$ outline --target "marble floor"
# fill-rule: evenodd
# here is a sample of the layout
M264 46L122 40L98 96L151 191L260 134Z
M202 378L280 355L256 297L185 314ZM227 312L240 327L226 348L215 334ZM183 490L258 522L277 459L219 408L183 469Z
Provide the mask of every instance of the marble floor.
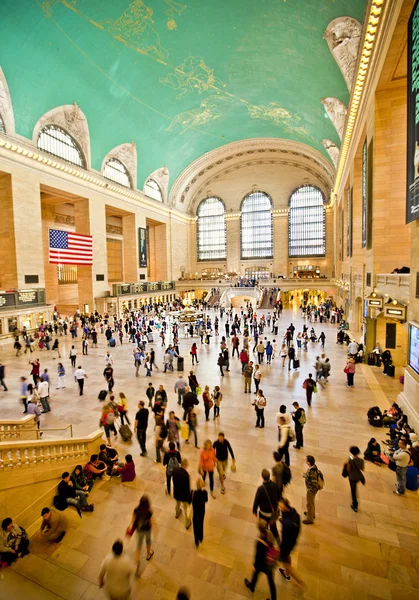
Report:
M192 600L237 600L253 597L242 582L250 574L257 527L251 509L262 468L270 468L277 439L275 416L280 403L290 407L296 399L305 407L305 396L302 385L319 350L310 345L308 353L301 353L301 367L298 373L284 369L277 357L271 366L262 366L262 387L267 399L265 430L255 429L255 416L250 396L244 394L240 367L237 357L231 364L231 372L221 379L217 366L218 342L213 338L210 347L199 346L199 364L195 372L201 385L221 385L224 397L219 420L205 423L201 407L199 413L199 444L208 438L215 441L219 431L224 431L237 456L237 472L227 474L226 493L223 497L216 482L216 499L209 500L205 522L204 542L199 550L195 550L192 531L186 531L182 522L174 518L174 501L164 493L165 473L161 466L154 463L153 440L150 430L147 458L140 457L137 442L127 446L118 440L115 444L121 454L133 453L137 468L137 480L127 485L113 480L96 485L90 498L95 504L95 512L80 519L69 509L70 528L61 545L44 546L33 540L31 554L4 572L4 580L0 582L1 599L38 600L98 600L105 597L97 584L100 564L116 538L123 536L133 508L144 492L150 496L156 521L153 544L155 555L149 563L142 559L140 578L134 582L133 599L172 600L181 584L190 588ZM332 363L331 383L315 396L304 431L305 443L304 451L291 450L292 481L285 494L300 513L304 512L304 456L313 453L325 478L325 488L317 496L317 517L315 526L303 526L298 544L293 554L293 563L308 587L303 595L292 582L276 577L278 597L285 600L302 597L309 599L351 600L415 598L419 596L419 496L409 491L403 499L392 494L396 476L387 469L366 464L366 486L360 488L360 508L357 515L350 509L349 483L340 475L350 445L357 444L363 451L370 437L378 433L379 440L385 439L385 431L371 430L366 419L367 408L375 404L385 407L396 398L401 384L382 375L381 370L364 365L358 366L353 390L346 387L344 373L345 349L335 343L336 328L330 325L315 328L326 333L326 352ZM79 399L73 378L68 376L67 389L52 393L52 412L43 419L45 427L60 427L73 422L75 435L87 434L97 427L100 410L97 394L103 386L105 343L101 340L98 349L89 349L89 355L79 360L89 375L85 396ZM132 357L132 346L125 342L114 350L116 392L126 392L132 419L137 401L143 398L148 381L142 369L140 378L135 379ZM14 358L12 350L0 347L0 358L5 364L9 393L0 392L1 416L5 418L19 416L18 377L29 373L28 356ZM152 373L155 388L162 382L169 394L169 409L177 409L173 386L178 373ZM192 482L197 472L198 450L184 444L181 453L189 459ZM39 354L42 368L48 368L55 379L56 360L44 350ZM298 314L288 310L283 314L281 334L292 319L299 330L303 324ZM253 596L257 600L264 600L270 595L263 575ZM190 367L189 340L181 339L180 345L187 371ZM68 340L62 344L63 360L70 376ZM161 366L161 347L155 342L156 353ZM127 552L134 549L132 540Z

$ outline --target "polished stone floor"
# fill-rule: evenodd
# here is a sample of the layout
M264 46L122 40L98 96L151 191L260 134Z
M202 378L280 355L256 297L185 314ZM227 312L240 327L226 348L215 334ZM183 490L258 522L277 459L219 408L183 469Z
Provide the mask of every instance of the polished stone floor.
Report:
M305 408L305 395L301 385L320 349L310 344L308 353L301 353L301 368L297 373L283 368L277 356L271 366L262 366L262 387L267 398L266 429L254 429L255 417L250 395L244 395L240 366L237 358L232 361L230 373L221 379L216 365L218 344L213 337L210 347L199 346L200 363L196 370L200 385L221 385L224 396L219 420L205 423L201 407L199 414L199 444L208 438L215 441L218 431L224 431L237 456L237 473L228 473L225 497L220 494L216 483L217 498L209 500L205 522L204 544L196 552L192 531L186 531L181 521L175 519L173 500L164 493L164 469L154 462L152 431L149 435L147 458L141 458L136 440L131 446L115 442L121 454L132 452L137 466L137 480L130 485L114 481L99 483L92 493L96 511L80 519L69 509L70 529L62 544L45 547L34 541L31 555L4 572L5 580L0 582L1 599L37 600L42 599L95 600L105 597L97 585L99 566L115 539L122 536L129 522L132 509L144 492L150 496L156 521L153 545L155 555L149 563L142 559L141 577L134 582L133 599L172 600L181 584L190 588L192 600L238 600L251 597L242 580L251 573L256 526L251 509L262 468L272 466L272 454L277 442L275 415L280 404L291 405L297 399ZM305 599L328 600L400 599L419 597L419 496L409 491L403 499L392 494L395 477L388 469L366 464L366 486L360 490L360 511L356 514L351 510L348 482L340 476L350 445L357 444L363 451L370 437L378 433L379 440L385 439L385 432L371 430L366 419L366 410L375 403L385 408L396 397L401 384L382 375L380 369L358 366L353 390L346 387L344 373L345 349L335 343L336 328L330 325L315 328L326 333L326 352L332 363L331 383L316 395L304 430L305 444L304 451L291 450L292 482L285 494L302 515L304 508L305 487L302 477L305 453L313 454L325 477L325 489L318 494L316 525L303 527L292 561L306 584ZM46 427L59 427L73 422L76 435L86 434L97 427L100 410L97 394L103 386L105 343L101 340L98 348L79 361L89 374L84 398L78 398L75 382L68 376L67 390L52 391L52 412L43 419ZM140 379L134 377L131 345L125 342L113 351L116 383L114 392L125 391L133 418L137 400L143 398L148 381L142 369ZM5 362L9 393L0 392L2 418L17 416L21 409L18 400L18 377L29 372L27 355L14 359L12 351L0 348L0 359ZM177 407L173 387L178 373L153 373L152 381L156 388L162 382L169 393L169 409ZM303 597L296 585L277 575L278 598L287 599ZM182 452L189 460L192 482L197 472L198 450L183 445ZM298 330L303 325L299 315L288 309L282 318L280 334L292 319ZM269 594L266 581L262 575L253 598L265 600ZM40 364L54 375L56 361L43 350ZM186 370L190 368L189 339L180 342ZM69 376L68 339L62 352ZM154 346L161 365L161 348L157 342ZM133 540L127 551L133 552Z

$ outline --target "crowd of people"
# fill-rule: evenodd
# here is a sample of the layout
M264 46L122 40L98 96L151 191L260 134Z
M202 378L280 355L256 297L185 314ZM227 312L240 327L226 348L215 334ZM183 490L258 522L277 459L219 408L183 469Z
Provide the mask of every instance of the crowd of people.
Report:
M48 343L60 359L59 338L69 333L75 341L81 332L83 354L87 354L89 343L97 349L99 333L104 336L108 348L104 356L104 389L99 392L101 407L100 422L107 440L84 466L78 465L70 472L63 472L52 507L43 508L39 535L47 542L60 543L66 534L67 522L64 511L72 505L80 516L95 509L89 498L96 480L116 479L128 483L136 478L135 463L130 453L121 461L110 437L136 435L142 458L148 455L147 447L152 439L156 462L165 469L165 494L174 498L174 518L183 520L186 531L192 528L196 547L203 543L206 505L216 499L216 474L221 495L226 494L226 479L236 468L236 456L226 434L220 430L215 440L205 439L200 447L198 437L198 406L202 403L206 420L218 422L224 394L220 385L201 385L193 367L185 377L181 371L172 388L180 414L168 409L168 393L162 383L156 390L150 378L174 370L174 361L179 355L180 325L166 320L161 310L150 309L127 313L124 318L75 315L73 321L47 326L30 344L29 353L37 342L41 351ZM239 311L219 310L213 319L208 315L200 322L184 327L184 339L191 339L190 358L192 367L199 364L200 348L214 337L219 344L217 363L222 377L234 368L242 373L244 393L252 394L256 428L264 429L267 400L262 389L267 369L287 368L295 371L300 368L300 356L311 344L320 350L302 386L308 411L318 390L327 387L332 366L325 350L326 336L322 330L318 336L311 323L336 323L342 332L343 312L329 302L300 306L304 322L300 331L291 323L279 334L282 304L278 303L265 315L257 314L250 303ZM312 454L306 454L303 474L306 490L306 509L302 519L285 494L292 477L290 462L290 446L297 451L304 449L304 428L309 420L305 409L295 400L289 412L285 404L280 405L276 418L278 439L273 449L273 466L261 470L262 483L256 491L252 510L258 527L252 576L244 580L244 585L254 592L260 572L267 575L271 600L276 600L275 573L304 589L304 583L292 564L291 555L297 543L302 525L315 525L317 494L325 487L325 479ZM357 484L365 484L364 459L378 465L393 463L397 478L397 495L405 494L407 473L410 466L417 470L419 463L418 437L413 433L397 405L393 406L383 415L376 406L367 413L370 425L389 425L389 440L384 441L388 449L384 454L376 438L371 439L362 459L359 447L352 445L342 470L350 485L352 510L358 512ZM154 517L150 496L143 494L127 525L126 536L136 538L135 566L124 551L124 540L116 540L99 573L100 587L104 586L110 598L129 598L132 575L140 576L140 557L145 541L147 562L153 558ZM127 398L123 392L114 393L115 379L113 352L118 340L120 345L127 341L135 346L132 351L136 378L142 375L141 366L149 379L144 399L139 400L135 415L130 418ZM39 357L30 360L31 383L22 375L20 393L25 413L34 414L39 427L42 413L50 412L49 393L51 383L47 369L41 369ZM0 545L1 560L8 565L28 553L29 539L23 528L7 518L3 521ZM354 387L355 366L359 357L359 345L350 341L345 369L348 387ZM76 343L69 354L73 375L82 396L87 375L78 360ZM199 467L198 477L192 477L183 444L189 446L192 434ZM155 350L146 347L159 339L164 349L162 370L156 363ZM66 389L66 369L62 361L57 366L57 389ZM178 598L188 598L188 590L180 590ZM3 367L1 383L7 391ZM23 339L32 338L24 332Z

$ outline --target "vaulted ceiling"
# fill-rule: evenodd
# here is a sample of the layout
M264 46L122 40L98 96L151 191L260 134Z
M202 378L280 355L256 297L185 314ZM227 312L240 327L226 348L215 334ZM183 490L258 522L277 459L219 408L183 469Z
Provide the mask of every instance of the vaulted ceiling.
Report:
M0 5L1 65L8 82L14 110L16 133L31 139L34 126L43 114L57 106L77 102L86 116L90 132L92 167L99 170L104 156L118 144L133 141L137 144L139 188L150 173L164 165L169 167L171 184L185 167L204 153L230 142L251 138L285 138L306 144L328 156L321 142L325 138L339 145L339 137L321 102L325 98L333 97L348 105L349 93L344 79L323 36L328 24L337 17L350 16L362 22L366 0L184 0L187 4L170 0L5 0Z

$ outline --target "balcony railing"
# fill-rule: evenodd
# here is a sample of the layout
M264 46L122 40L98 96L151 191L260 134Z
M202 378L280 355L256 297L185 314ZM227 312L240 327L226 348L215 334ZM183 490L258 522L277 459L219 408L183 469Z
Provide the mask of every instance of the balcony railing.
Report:
M399 287L409 288L410 284L410 278L411 276L409 272L408 274L376 274L376 286L385 285L393 285Z

